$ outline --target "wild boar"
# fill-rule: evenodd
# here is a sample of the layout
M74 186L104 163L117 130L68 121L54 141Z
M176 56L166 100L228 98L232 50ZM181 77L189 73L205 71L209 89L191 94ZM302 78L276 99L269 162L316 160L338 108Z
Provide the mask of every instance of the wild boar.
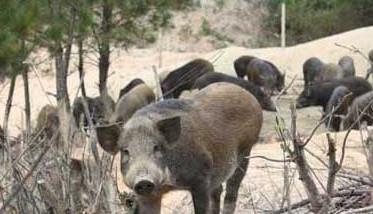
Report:
M58 114L58 110L56 106L50 105L45 105L40 111L37 117L37 122L36 126L34 130L34 134L39 134L41 131L40 135L41 137L45 136L49 139L52 138L53 134L59 131L58 129L60 125L60 122Z
M212 64L208 61L203 59L196 59L170 72L167 76L161 83L161 87L163 94L163 98L178 98L184 90L190 90L194 84L195 80L204 74L208 72L214 72L214 68Z
M339 86L334 89L334 90L326 106L325 112L323 117L329 117L325 120L325 124L327 128L331 131L340 131L341 121L342 123L342 117L346 115L349 107L352 101L352 94L350 90L346 87L344 86Z
M100 145L108 152L112 154L121 153L121 170L125 184L135 191L139 208L139 213L160 213L160 209L162 194L173 189L185 189L190 191L193 199L195 214L214 213L219 213L220 197L222 190L222 183L226 181L226 191L224 203L224 213L234 213L239 187L248 167L248 159L251 149L258 139L262 124L263 118L261 107L253 95L241 88L229 83L215 83L203 89L194 95L192 99L170 99L151 104L137 111L127 123L122 127L115 125L98 128L97 132Z
M249 56L245 55L238 58L234 61L234 68L238 78L240 78L244 79L247 73L246 70L251 60L257 58L253 56Z
M338 62L338 64L341 68L343 72L343 77L355 76L355 72L356 73L353 59L349 56L342 56Z
M316 57L311 57L304 62L303 67L304 85L304 87L306 87L314 82L315 78L320 72L324 63L318 58Z
M77 97L74 101L73 106L73 116L75 120L77 127L79 127L81 117L83 117L83 124L86 128L88 125L88 121L85 115L84 107L83 103L83 99L85 99L87 103L90 116L92 119L93 125L106 123L109 119L115 107L115 103L112 98L108 95L104 94L94 98L87 97L85 98L81 97Z
M141 108L153 102L155 102L155 95L153 91L145 84L141 84L136 86L126 94L120 98L120 99L116 105L114 112L110 119L110 122L119 122L124 123L129 120L134 113Z
M310 106L322 106L324 111L329 100L335 88L339 86L344 86L348 88L352 93L352 98L354 98L372 90L372 87L369 82L362 78L358 77L349 77L325 82L315 83L306 87L298 97L296 101L296 108L302 108Z
M271 62L254 57L250 56L245 56L238 58L235 62L236 73L238 77L242 78L247 75L248 80L262 88L263 91L269 95L273 94L274 91L280 91L284 88L285 80L285 75L281 73L275 65ZM241 69L246 63L247 65L245 69L244 72Z
M120 90L120 94L119 95L118 100L124 95L126 94L135 87L141 84L145 84L145 83L142 79L138 78L136 78L134 79L128 83L125 87Z
M339 65L332 63L328 63L323 65L320 72L315 76L314 81L315 82L319 82L328 81L336 79L340 79L343 78L343 73L342 69Z
M356 98L353 102L344 120L343 121L343 129L345 130L350 128L355 129L359 129L361 124L361 123L366 122L368 126L369 125L373 125L373 92L368 92ZM363 115L360 117L361 113Z
M255 96L258 101L263 109L269 111L276 111L275 105L274 104L269 95L264 93L259 87L252 83L248 81L241 79L236 78L222 73L216 72L212 72L204 75L197 79L194 86L193 85L192 89L198 89L200 90L206 87L211 84L219 82L225 82L234 84L241 87Z

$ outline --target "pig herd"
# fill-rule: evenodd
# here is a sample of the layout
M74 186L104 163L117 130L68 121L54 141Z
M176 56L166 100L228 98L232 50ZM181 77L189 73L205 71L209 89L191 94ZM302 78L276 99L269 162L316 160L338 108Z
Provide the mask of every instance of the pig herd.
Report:
M296 101L297 108L303 108L311 106L321 106L323 110L323 114L322 118L328 130L333 131L338 131L350 129L359 129L362 124L373 125L373 93L371 84L367 80L372 69L372 66L368 69L366 78L359 77L355 75L355 66L352 58L348 56L343 56L338 62L338 64L330 63L325 63L315 57L310 58L306 60L303 66L304 84L304 89L298 97ZM373 49L369 54L370 61L373 62Z
M249 164L248 157L253 146L258 140L263 121L263 111L277 111L271 98L273 94L285 93L285 76L272 62L252 56L241 56L232 63L237 77L217 72L211 62L203 59L196 59L172 71L162 79L160 84L164 100L158 101L152 89L142 79L134 79L122 89L116 102L106 94L93 98L77 98L74 102L72 112L77 126L86 127L90 125L85 115L85 104L92 119L91 123L95 126L99 143L104 150L112 155L120 154L120 164L124 183L133 190L136 197L136 213L160 213L162 195L169 191L178 189L191 191L195 214L220 213L220 199L223 188L222 183L226 184L222 213L234 213L240 185L245 175ZM325 63L314 56L303 63L304 88L296 101L297 109L312 106L322 106L324 113L322 119L329 130L337 131L351 128L358 129L363 122L373 126L373 94L372 87L366 79L356 76L353 58L344 55L337 63ZM191 95L185 97L183 91L192 91ZM373 62L373 50L369 57ZM370 67L368 73L372 71Z

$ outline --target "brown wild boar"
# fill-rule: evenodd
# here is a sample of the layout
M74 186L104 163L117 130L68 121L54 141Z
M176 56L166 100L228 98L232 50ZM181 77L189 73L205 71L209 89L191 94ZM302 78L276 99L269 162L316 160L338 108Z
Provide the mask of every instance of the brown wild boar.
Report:
M118 100L123 96L129 92L130 91L137 86L141 84L145 84L145 83L142 79L138 78L136 78L134 79L128 83L125 87L121 89L119 95Z
M121 171L126 185L133 189L136 194L139 207L139 213L154 214L160 213L162 194L174 189L185 189L190 191L193 199L195 214L219 213L222 188L222 183L226 181L226 190L223 213L234 213L239 187L248 167L248 159L251 149L258 139L262 124L263 118L261 107L253 95L241 88L229 83L214 83L194 94L193 99L171 99L151 104L137 111L127 123L122 127L114 125L97 129L99 142L104 149L112 154L121 153Z
M121 97L116 105L115 110L113 114L110 119L110 122L122 122L124 123L129 120L129 119L136 111L145 106L155 101L155 95L153 91L145 84L144 83L136 86L127 93Z
M323 65L320 71L315 77L314 81L317 82L328 81L332 80L339 79L343 78L343 72L342 68L338 65L333 63L328 63Z
M45 136L49 139L52 138L53 134L59 131L58 129L60 125L60 124L57 107L52 105L45 105L40 111L37 117L37 122L36 126L34 130L34 134L38 134L41 130L42 131L41 136Z

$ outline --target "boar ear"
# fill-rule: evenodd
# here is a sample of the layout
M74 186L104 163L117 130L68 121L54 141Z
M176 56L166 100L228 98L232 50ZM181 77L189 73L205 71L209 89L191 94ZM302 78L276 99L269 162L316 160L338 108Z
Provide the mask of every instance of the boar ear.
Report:
M167 141L167 142L171 144L178 140L179 136L180 136L181 130L180 116L175 116L177 117L173 117L161 120L156 123L158 129L163 135Z
M115 155L118 151L118 140L120 135L121 129L117 124L112 125L103 127L97 127L96 129L98 141L102 148L107 152L113 155Z

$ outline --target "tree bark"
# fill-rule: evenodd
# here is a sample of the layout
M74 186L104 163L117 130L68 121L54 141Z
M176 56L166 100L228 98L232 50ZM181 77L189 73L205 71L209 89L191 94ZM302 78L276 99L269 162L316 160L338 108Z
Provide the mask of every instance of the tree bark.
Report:
M106 92L108 74L110 63L110 35L112 28L112 5L106 0L104 1L103 2L102 8L101 37L101 42L99 42L99 89L101 95L105 90Z
M64 49L61 42L57 42L57 49L55 58L56 72L56 80L57 100L59 105L62 106L61 104L65 105L67 113L70 109L70 103L68 94L67 79L69 64L70 63L71 51L74 38L74 34L76 22L76 11L73 7L71 10L71 17L67 34L66 48Z
M28 78L28 66L26 66L23 71L22 74L24 85L24 91L25 107L26 125L26 142L28 142L29 137L31 133L31 120L30 101L29 85Z
M17 75L12 74L11 81L9 89L7 101L5 111L4 119L3 124L4 138L6 143L5 144L5 145L9 145L8 140L8 125L9 117L11 110L13 98L16 81ZM8 149L10 149L9 147Z
M81 86L80 84L81 92L83 97L86 97L86 93L84 79L84 57L83 59L84 53L83 44L83 40L84 39L80 38L78 40L78 54L79 56L78 69L80 81Z
M69 109L69 100L68 96L67 79L67 70L65 67L66 63L64 62L64 58L63 49L61 45L58 45L61 47L59 47L55 56L56 76L56 83L57 101L60 106L65 105L66 109Z

